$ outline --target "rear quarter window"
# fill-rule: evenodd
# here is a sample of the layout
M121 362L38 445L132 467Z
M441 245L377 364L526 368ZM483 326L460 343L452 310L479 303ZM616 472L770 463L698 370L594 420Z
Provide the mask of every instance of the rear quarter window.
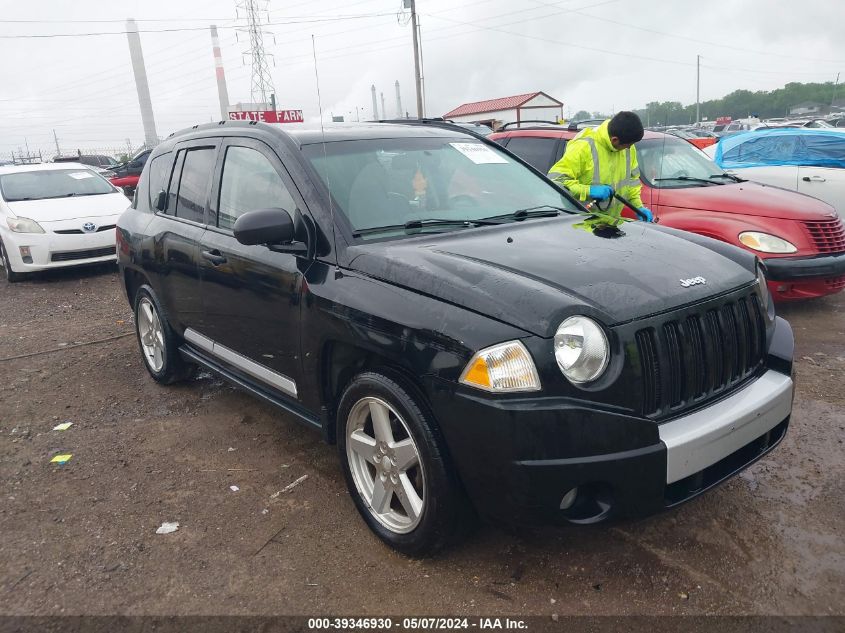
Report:
M167 191L169 178L172 165L173 156L172 152L168 152L155 157L151 162L146 177L147 183L140 182L138 187L143 187L146 183L148 190L148 200L150 209L155 209L155 202L160 191ZM142 176L142 182L145 176Z

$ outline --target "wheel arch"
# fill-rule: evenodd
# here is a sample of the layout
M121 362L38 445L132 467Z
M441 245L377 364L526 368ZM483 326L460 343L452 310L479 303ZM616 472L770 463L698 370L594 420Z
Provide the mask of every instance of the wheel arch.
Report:
M320 393L323 409L323 434L326 441L331 444L335 444L337 440L337 406L345 389L357 375L369 371L381 373L398 382L412 393L433 419L432 411L416 374L408 364L381 352L351 343L334 340L325 342L322 350L320 366Z

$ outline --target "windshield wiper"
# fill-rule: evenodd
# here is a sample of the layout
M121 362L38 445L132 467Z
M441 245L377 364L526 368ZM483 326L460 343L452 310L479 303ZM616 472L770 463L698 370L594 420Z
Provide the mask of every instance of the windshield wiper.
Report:
M563 208L550 205L540 205L538 206L515 210L514 212L506 214L484 218L484 220L491 224L499 224L510 220L517 221L521 221L528 218L541 217L554 217L560 215L561 212L568 212Z
M745 182L745 180L740 178L735 175L724 172L726 173L715 174L708 177L711 178L729 178L736 182Z
M712 180L694 177L686 176L677 176L675 177L670 177L658 178L654 179L654 182L659 182L664 181L675 180L691 182L696 182L708 185L716 185L720 184L712 181Z
M389 225L360 229L353 232L353 237L357 237L376 233L399 230L403 230L407 231L417 229L433 227L452 227L469 228L481 225L491 225L500 223L486 219L415 219L407 221L403 224Z

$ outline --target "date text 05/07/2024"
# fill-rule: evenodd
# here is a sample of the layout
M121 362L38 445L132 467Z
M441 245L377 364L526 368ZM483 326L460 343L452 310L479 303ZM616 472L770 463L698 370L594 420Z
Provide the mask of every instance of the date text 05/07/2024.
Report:
M396 622L389 618L377 617L365 618L308 618L308 630L389 630L395 627L398 630L413 630L417 631L442 630L466 630L470 629L485 630L524 630L528 628L527 624L524 620L511 618L480 618L474 619L464 618L434 617L408 617Z

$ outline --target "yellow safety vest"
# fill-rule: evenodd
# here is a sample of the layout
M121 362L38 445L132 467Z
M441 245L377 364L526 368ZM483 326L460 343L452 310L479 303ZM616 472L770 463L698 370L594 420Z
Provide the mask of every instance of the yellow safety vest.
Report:
M564 156L550 169L548 177L568 190L581 201L589 200L589 186L601 184L608 185L638 208L643 206L641 195L642 184L639 178L640 172L638 165L635 146L623 151L615 150L612 146L608 132L609 121L604 121L599 127L584 129L568 142ZM623 208L623 204L614 199L604 211L618 216Z

